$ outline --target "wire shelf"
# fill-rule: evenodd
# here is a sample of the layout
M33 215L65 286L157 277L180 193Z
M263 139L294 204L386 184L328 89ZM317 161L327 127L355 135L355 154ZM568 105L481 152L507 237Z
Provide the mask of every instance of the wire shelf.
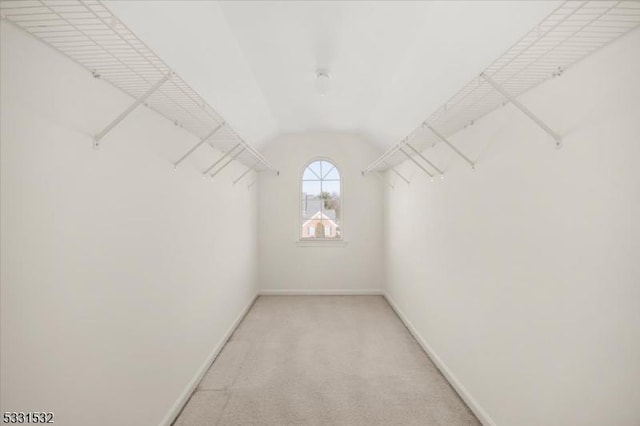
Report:
M411 143L421 152L442 141L495 110L507 101L504 94L497 90L492 83L500 87L514 99L545 81L561 74L569 67L636 28L640 25L640 1L582 1L568 0L561 5L484 70L479 76L471 81L434 112L406 137L379 157L366 168L363 173L386 170L408 159L405 148ZM473 165L473 160L465 159ZM415 159L417 155L409 155Z
M275 171L272 165L254 148L245 141L224 121L223 117L202 98L192 87L176 74L142 41L138 38L99 0L0 0L0 11L3 17L92 72L94 76L106 81L135 99L141 99L163 79L170 76L160 87L143 100L145 105L202 140L223 123L218 131L204 141L226 153L237 144L244 150L233 158L259 171L266 170Z

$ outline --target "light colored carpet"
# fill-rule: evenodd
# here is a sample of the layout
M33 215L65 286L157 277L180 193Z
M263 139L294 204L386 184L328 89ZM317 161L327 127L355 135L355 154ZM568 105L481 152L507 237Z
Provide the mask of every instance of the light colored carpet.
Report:
M480 425L478 421L415 341L383 297L379 296L263 296L258 299L220 354L175 422L175 426L242 425Z

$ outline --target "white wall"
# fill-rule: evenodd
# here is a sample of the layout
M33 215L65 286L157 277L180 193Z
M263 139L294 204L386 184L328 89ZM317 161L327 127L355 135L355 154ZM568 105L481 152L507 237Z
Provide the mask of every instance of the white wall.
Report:
M406 163L400 168L412 178L409 186L397 181L386 202L388 294L467 392L497 425L640 425L640 139L640 31L636 31L521 98L522 102L564 136L564 148L556 151L552 139L512 106L503 107L452 138L454 143L479 161L475 173L442 144L426 153L448 169L445 180L431 183L415 166Z
M56 423L67 425L158 425L256 292L256 190L230 183L243 169L238 165L231 166L212 181L201 179L199 171L216 156L204 146L174 174L172 164L196 139L144 107L137 110L104 138L101 152L92 150L92 136L129 105L131 99L3 20L1 27L1 327L1 411L54 411Z
M376 157L377 151L365 140L353 135L335 134L307 133L286 135L269 142L262 151L280 170L280 176L261 174L259 178L258 209L259 284L262 291L280 290L305 292L342 290L353 292L373 289L381 290L383 285L383 191L378 182L363 178L359 172ZM316 157L324 157L333 161L338 167L342 175L342 232L347 245L339 246L318 242L316 246L309 247L297 244L300 236L300 197L302 172L307 163Z

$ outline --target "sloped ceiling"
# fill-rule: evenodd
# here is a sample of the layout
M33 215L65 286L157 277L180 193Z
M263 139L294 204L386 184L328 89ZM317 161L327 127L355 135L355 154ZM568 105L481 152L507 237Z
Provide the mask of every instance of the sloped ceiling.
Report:
M105 4L162 58L216 108L247 141L259 147L280 133L315 131L336 131L362 134L382 148L395 144L466 83L559 5L560 1L483 1L401 2L365 1L345 2L323 1L312 2L266 1L210 2L198 1L110 1ZM320 97L315 88L315 74L318 69L328 70L331 78L330 92Z

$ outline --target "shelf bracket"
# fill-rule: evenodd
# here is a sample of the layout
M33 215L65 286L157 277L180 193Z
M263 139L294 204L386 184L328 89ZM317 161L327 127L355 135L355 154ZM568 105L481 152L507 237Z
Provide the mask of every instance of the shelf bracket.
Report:
M213 173L209 176L212 178L214 177L230 164L233 161L245 150L244 146L243 148L233 155L221 166Z
M395 167L390 166L390 165L385 159L384 163L388 166L389 166L390 170L400 178L408 185L410 184L410 181L399 172L395 169Z
M410 144L408 142L404 145L409 148L424 161L428 164L440 174L442 175L445 173L433 163L429 160L420 152Z
M260 162L260 160L256 160L255 163L244 172L236 179L233 182L234 185L247 175L250 171L252 171L255 166Z
M433 178L433 174L432 174L421 164L416 160L408 153L402 148L400 148L400 152L401 152L410 160L415 164L429 176L432 178Z
M238 147L242 144L238 143L225 153L209 167L204 171L202 173L203 176L208 175L206 174L210 171L217 165L221 162L228 156Z
M172 74L168 73L146 92L117 117L99 133L95 135L94 140L94 149L99 149L101 139L141 104L167 81L171 78Z
M427 127L431 132L449 147L462 158L470 165L472 169L475 169L475 163L465 155L457 148L451 143L441 134L437 131L430 125L424 121L423 126Z
M190 149L178 160L174 163L174 168L177 168L179 164L183 161L190 155L194 152L211 137L226 124L223 122L216 127L207 135L199 142Z
M490 85L523 113L527 116L551 136L552 136L556 143L556 148L560 148L562 144L562 139L560 135L555 132L547 125L509 93L502 87L488 76L484 73L479 75Z

